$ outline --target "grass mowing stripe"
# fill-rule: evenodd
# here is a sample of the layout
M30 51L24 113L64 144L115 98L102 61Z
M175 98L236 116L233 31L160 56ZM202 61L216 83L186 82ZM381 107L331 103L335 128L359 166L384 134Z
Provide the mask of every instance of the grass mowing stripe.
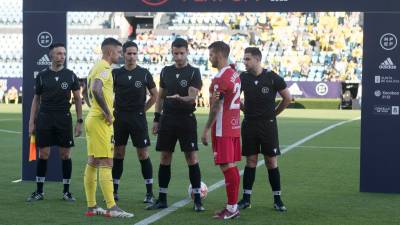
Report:
M175 203L169 207L158 212L134 224L135 225L146 225L155 222L168 215L191 202L191 199L187 198L184 199L179 201ZM344 124L352 122L360 119L360 117L357 117L352 119L333 124L302 139L284 148L281 152L282 154L286 153L317 136L318 136L328 131ZM220 180L209 187L209 192L210 192L223 186L224 184L224 180ZM265 163L264 160L259 160L257 164L257 168ZM244 170L241 170L240 172L241 176L243 174Z
M359 149L359 147L341 146L308 146L298 145L300 146L296 146L296 148L306 148L323 149ZM0 133L1 132L16 134L21 134L22 132L15 131L9 130L0 129ZM81 139L86 139L86 137L84 136L79 136L81 137L76 137L74 138ZM158 139L150 139L150 141L154 142ZM287 147L290 145L282 145L279 147Z

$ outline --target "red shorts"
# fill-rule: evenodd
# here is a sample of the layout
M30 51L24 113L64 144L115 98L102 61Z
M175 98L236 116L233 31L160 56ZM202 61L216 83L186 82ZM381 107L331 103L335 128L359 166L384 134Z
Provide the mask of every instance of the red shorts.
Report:
M214 161L216 165L220 164L233 163L241 160L241 150L240 137L218 137L212 136L212 145L214 156Z

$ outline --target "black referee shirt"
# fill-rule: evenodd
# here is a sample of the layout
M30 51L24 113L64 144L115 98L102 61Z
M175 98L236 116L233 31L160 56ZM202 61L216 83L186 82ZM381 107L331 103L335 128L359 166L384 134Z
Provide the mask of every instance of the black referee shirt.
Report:
M193 87L201 91L202 84L201 77L199 69L192 66L188 64L188 65L182 68L178 68L174 65L164 67L160 74L160 87L163 88L167 96L178 94L181 96L188 96L188 91L189 87ZM189 114L195 111L195 104L189 104L175 99L171 99L165 98L163 106L163 112L167 114L169 113L180 114Z
M241 82L241 91L243 91L245 103L244 104L244 115L246 119L271 119L276 117L275 108L275 100L277 92L282 90L286 88L287 86L283 78L274 72L264 69L262 73L258 76L248 72L242 72L240 76Z
M70 102L71 98L71 91L75 91L80 89L79 81L77 77L74 72L66 68L64 68L57 72L53 71L49 68L46 68L37 75L35 81L35 94L41 96L40 111L69 111L71 106Z
M146 95L147 91L146 88L150 90L156 86L152 76L148 70L139 66L132 70L128 70L124 67L119 68L112 71L114 82L115 101L114 104L116 111L144 111L146 100Z

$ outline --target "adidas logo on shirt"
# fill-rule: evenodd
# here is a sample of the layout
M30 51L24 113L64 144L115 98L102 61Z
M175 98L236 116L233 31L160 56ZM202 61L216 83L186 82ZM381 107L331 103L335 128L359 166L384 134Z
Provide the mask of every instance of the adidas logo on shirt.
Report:
M46 66L52 65L51 64L51 62L47 54L45 54L37 61L37 65Z
M384 70L395 70L397 67L393 62L389 56L385 61L380 64L379 69Z

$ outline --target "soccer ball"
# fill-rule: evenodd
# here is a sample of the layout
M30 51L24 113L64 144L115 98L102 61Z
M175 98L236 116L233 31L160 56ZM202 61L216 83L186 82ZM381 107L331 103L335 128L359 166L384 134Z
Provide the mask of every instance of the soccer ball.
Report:
M201 199L205 199L207 195L208 191L208 189L207 185L203 182L201 182L200 195ZM188 189L188 194L190 198L194 199L194 193L192 187L192 186L190 183Z

